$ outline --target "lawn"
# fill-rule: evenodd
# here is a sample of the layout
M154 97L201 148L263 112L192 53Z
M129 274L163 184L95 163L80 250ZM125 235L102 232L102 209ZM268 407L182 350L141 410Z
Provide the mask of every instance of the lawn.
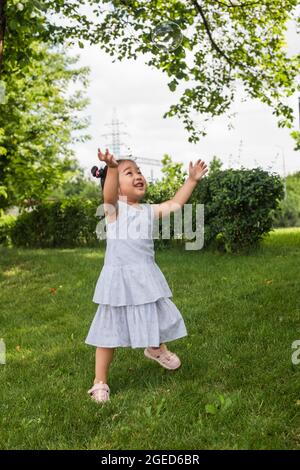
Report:
M1 248L1 290L0 337L4 338L7 350L7 363L0 366L1 397L0 402L1 429L0 449L292 449L300 449L300 366L292 363L292 342L300 338L300 229L281 229L270 233L257 251L249 255L233 255L173 248L156 252L156 260L167 279L173 294L173 300L183 314L189 335L167 345L182 359L182 367L176 371L167 371L144 357L143 349L117 348L110 375L111 401L104 405L93 403L87 393L94 377L94 348L83 343L97 307L91 300L104 257L103 249L41 249L33 250Z

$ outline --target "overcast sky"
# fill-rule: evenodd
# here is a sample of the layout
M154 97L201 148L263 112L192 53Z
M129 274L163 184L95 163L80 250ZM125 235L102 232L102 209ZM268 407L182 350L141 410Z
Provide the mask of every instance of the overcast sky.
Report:
M80 65L89 65L91 70L88 94L91 102L84 114L91 116L91 124L87 132L93 137L90 141L76 146L76 156L88 176L92 165L102 164L97 158L97 147L104 149L112 139L100 135L108 132L114 108L120 121L127 125L121 125L121 131L129 133L120 137L125 146L125 150L128 146L136 157L145 157L160 160L165 153L169 154L174 161L183 162L187 171L189 161L201 158L208 164L215 154L223 161L223 168L244 166L250 168L259 165L265 169L283 174L284 162L286 174L300 170L300 152L293 151L294 143L289 134L291 130L278 128L276 119L269 108L257 100L248 99L242 103L240 91L231 110L238 113L233 120L234 129L228 130L228 117L216 117L207 127L207 135L196 144L188 143L188 134L180 120L176 117L163 119L163 115L173 103L177 103L180 94L171 92L167 85L169 78L161 72L146 65L142 57L137 60L125 60L113 63L112 56L105 53L97 46L85 46L85 49L73 48L72 52L80 54ZM290 22L287 35L288 51L289 55L299 53L299 38L294 24ZM295 116L295 127L299 128L298 95L289 98L289 104L293 107ZM150 178L151 166L139 163L146 178ZM160 177L159 167L153 167L154 177Z

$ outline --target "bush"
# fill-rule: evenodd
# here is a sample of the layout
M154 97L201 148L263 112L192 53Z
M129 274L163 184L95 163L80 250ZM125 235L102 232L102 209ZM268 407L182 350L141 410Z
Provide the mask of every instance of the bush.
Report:
M96 216L96 210L100 203L98 200L92 201L86 199L71 198L53 203L48 202L40 204L30 212L23 212L17 219L11 233L12 242L16 246L41 248L50 247L64 247L95 246L99 245L99 241L96 236L95 229L99 220Z
M0 219L0 245L8 246L11 245L11 232L16 222L16 217L11 215L3 215Z
M295 173L287 176L286 181L287 192L286 197L279 205L279 210L274 220L274 227L295 227L300 226L300 172Z
M151 182L148 186L147 193L145 201L140 201L143 202L153 204L158 204L171 198L174 196L174 189L172 192L169 187L161 185L161 181L153 184ZM174 233L174 226L173 217L171 213L170 220L170 239L162 238L162 221L160 218L158 222L159 229L158 233L159 237L154 239L154 246L155 250L159 250L173 245Z
M264 235L272 229L273 221L280 201L284 195L283 184L279 175L269 173L259 168L249 170L245 169L237 170L230 169L216 172L200 180L191 198L191 203L204 203L204 237L205 245L216 245L228 252L235 252L248 249L257 245Z
M279 175L269 173L258 168L256 169L226 170L222 171L218 169L200 180L187 204L193 203L193 228L196 228L196 204L204 204L204 239L205 247L216 246L223 251L236 252L255 246L272 227L280 201L284 197L283 184ZM92 201L76 197L61 201L44 203L38 206L31 212L26 212L20 215L11 229L11 238L14 245L28 247L60 247L99 246L100 242L97 238L95 231L99 220L96 216L97 207L101 204L101 198ZM172 176L173 185L166 177L163 183L149 184L147 193L141 202L154 204L170 199L183 184L185 176L180 170L175 183ZM155 249L167 246L182 245L186 240L185 236L181 239L174 239L174 217L170 216L171 239L154 239ZM162 220L159 224L161 236L162 230Z
M193 204L192 216L193 230L196 231L196 204L204 204L204 247L217 247L220 251L236 252L257 246L264 235L272 229L274 218L278 211L278 206L284 195L283 184L279 175L269 173L259 168L249 170L244 168L240 170L221 170L219 165L215 165L208 174L199 182L187 204ZM177 167L177 185L171 185L169 180L163 185L159 182L149 186L147 193L147 202L154 203L159 203L173 197L176 192L183 184L185 177L181 169ZM155 248L162 248L168 246L184 244L188 239L184 237L180 240L174 240L174 218L171 214L170 221L170 239L155 239ZM159 233L162 234L162 221L159 220Z
M274 219L274 227L295 227L300 226L300 206L299 197L292 193L288 194L287 198L280 202L279 210Z
M164 176L161 181L154 183L150 183L148 186L147 193L145 196L145 201L140 201L152 204L158 204L164 201L171 199L184 183L187 174L183 169L183 163L172 162L172 161L169 155L165 154L162 159L163 168L161 169ZM158 220L159 228L159 238L154 239L154 246L155 250L164 248L175 245L179 245L183 242L180 240L174 240L174 221L172 213L170 219L170 239L164 238L162 236L162 220Z

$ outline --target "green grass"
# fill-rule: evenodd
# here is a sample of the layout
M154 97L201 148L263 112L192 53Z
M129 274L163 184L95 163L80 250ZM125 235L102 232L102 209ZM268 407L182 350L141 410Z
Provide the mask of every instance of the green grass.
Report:
M102 249L46 249L30 250L1 248L1 293L0 336L5 339L7 350L7 364L0 366L1 395L0 400L1 431L0 449L300 449L299 415L300 407L300 365L292 365L292 342L300 338L300 229L281 229L271 233L256 252L246 255L225 255L211 252L182 250L174 248L156 253L156 260L167 279L173 294L173 300L183 314L189 335L167 345L182 359L182 367L176 371L167 371L144 357L142 349L118 348L110 372L111 401L103 405L93 403L87 394L94 375L94 348L83 343L97 306L91 301L96 281L102 266L104 253Z

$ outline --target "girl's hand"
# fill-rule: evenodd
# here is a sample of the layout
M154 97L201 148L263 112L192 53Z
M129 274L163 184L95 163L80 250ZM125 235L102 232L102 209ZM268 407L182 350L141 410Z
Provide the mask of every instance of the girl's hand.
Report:
M98 157L100 161L104 161L107 165L109 167L113 168L118 167L118 163L112 154L110 154L108 149L107 148L105 153L104 155L98 147Z
M206 174L208 170L207 166L204 161L203 161L200 159L198 159L194 165L193 165L191 161L190 160L189 169L189 178L197 182Z

